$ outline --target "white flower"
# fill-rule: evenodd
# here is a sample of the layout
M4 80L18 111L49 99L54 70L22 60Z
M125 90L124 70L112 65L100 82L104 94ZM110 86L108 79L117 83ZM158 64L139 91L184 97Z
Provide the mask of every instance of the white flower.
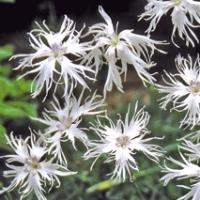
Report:
M159 146L154 144L148 143L154 139L158 139L156 137L152 138L144 138L149 132L146 127L149 121L149 116L147 112L144 112L143 108L137 111L137 105L136 103L134 114L129 121L129 112L128 110L124 123L120 118L115 125L113 121L107 117L109 125L103 125L98 118L97 125L92 128L98 135L100 139L98 140L91 141L90 147L88 151L84 155L85 159L96 158L93 165L99 157L103 154L108 154L107 162L115 161L115 166L114 171L111 173L113 178L120 180L125 181L127 173L131 178L131 170L138 170L138 166L134 156L137 152L141 152L145 154L148 158L156 162L158 161L158 157L162 155Z
M165 185L167 185L171 180L176 178L181 179L185 179L193 177L193 178L197 177L200 173L200 167L198 165L194 164L189 161L180 153L181 156L184 162L184 163L181 162L176 159L170 158L168 160L177 165L181 167L181 169L174 169L170 168L165 165L165 169L163 169L163 173L168 173L160 179L163 180Z
M27 196L33 191L35 194L38 200L46 200L44 187L45 189L47 185L50 185L50 189L56 184L58 187L60 184L60 180L59 182L58 176L66 176L75 174L77 172L70 172L67 168L55 163L53 163L53 159L47 159L47 150L45 146L41 144L40 140L36 140L36 139L32 132L30 137L27 137L24 141L20 136L19 138L15 137L11 133L10 139L8 136L7 139L8 143L15 152L15 154L7 155L2 157L7 158L6 165L10 170L4 171L4 176L10 178L12 177L13 179L8 187L3 188L0 192L0 194L7 191L11 191L17 188L20 194L22 199Z
M76 149L75 144L75 139L80 140L87 148L88 138L84 130L87 128L82 128L78 127L82 120L82 116L87 115L93 115L105 112L104 110L95 110L103 106L103 101L100 96L95 93L90 97L85 98L84 102L81 103L83 97L84 89L80 95L78 100L72 95L67 95L64 106L62 109L56 96L53 103L52 101L53 110L46 110L43 114L43 119L39 118L32 118L46 125L48 127L44 131L43 135L44 139L50 146L48 147L49 151L57 159L59 163L66 164L67 162L60 143L69 140L71 141L74 148Z
M195 46L195 42L199 43L199 41L192 28L198 27L200 23L200 2L199 2L192 0L170 0L166 1L160 0L148 0L148 4L145 7L145 12L141 14L139 20L143 19L147 21L151 21L149 26L146 32L149 33L155 30L162 16L168 13L168 11L172 9L171 18L173 26L173 29L171 37L173 43L177 46L175 42L174 43L174 38L177 31L178 35L181 39L186 40L186 45L189 46L190 44L194 47ZM197 24L196 26L194 23L195 21Z
M188 156L190 162L191 161L196 161L200 159L200 143L196 144L195 144L192 142L188 140L184 140L184 144L182 144L180 148L188 152L187 154L184 154Z
M183 147L182 146L179 148L189 151L189 154L185 153L185 156L180 152L180 155L183 161L183 162L178 161L177 159L169 158L169 162L170 161L174 164L180 167L180 169L178 169L170 168L165 165L163 172L167 174L160 179L165 182L164 183L165 185L169 183L172 179L178 179L176 180L185 179L189 179L192 184L191 186L180 185L178 186L189 190L190 190L187 194L179 198L178 200L199 200L200 198L200 177L199 179L200 173L200 168L197 163L195 158L195 164L192 163L195 153L196 155L195 157L199 156L196 151L195 148L191 148L190 145L195 146L195 144L193 144L190 142L186 140L185 139L185 143ZM187 159L185 158L186 155L189 158ZM199 162L199 157L198 160ZM192 157L192 161L191 159Z
M191 190L189 191L191 192L189 192L185 195L179 198L178 200L199 200L200 198L200 182L197 183L192 185L190 185L192 186L187 188L187 187L185 188Z
M200 123L200 60L199 55L196 59L194 63L189 55L187 60L179 55L176 60L176 65L178 72L178 74L173 74L165 72L165 73L169 80L164 79L165 85L161 85L157 84L158 91L161 93L165 93L166 95L159 100L161 100L161 104L160 104L162 109L165 109L169 102L173 102L173 106L171 110L175 110L179 112L186 111L185 117L184 118L181 122L181 126L185 125L187 126L191 126L191 129L192 128Z
M92 80L94 79L85 73L88 72L94 74L94 71L90 69L90 68L77 63L76 60L83 58L86 53L86 51L90 46L88 42L80 43L80 37L82 30L80 32L76 32L74 22L65 16L64 20L58 33L52 32L43 22L44 28L37 24L39 29L34 29L29 35L29 39L30 45L35 51L34 53L26 54L21 54L13 56L13 58L21 58L19 61L20 63L17 69L23 68L21 69L27 68L28 70L23 76L34 73L36 75L34 79L35 84L35 88L33 93L33 97L37 96L45 86L46 96L51 88L54 81L57 85L63 84L65 88L64 89L64 95L67 94L68 90L72 90L79 83L84 87L88 87L84 79L84 78Z
M103 63L108 64L108 70L107 79L104 88L104 95L107 91L111 91L114 84L118 90L123 91L121 76L124 72L124 79L126 79L128 63L129 64L133 65L138 75L142 80L145 85L146 82L153 83L156 79L147 71L156 64L150 61L150 60L155 50L160 50L156 48L156 44L157 45L163 44L163 42L153 40L146 36L135 34L134 35L133 30L125 30L118 33L114 27L110 16L103 10L102 6L99 6L99 12L105 21L107 23L99 23L94 25L89 28L88 34L94 34L94 40L95 44L93 50L84 58L88 61L94 59L94 62L97 69L95 70L98 72ZM100 62L99 61L102 55L104 59ZM121 64L117 64L119 60Z

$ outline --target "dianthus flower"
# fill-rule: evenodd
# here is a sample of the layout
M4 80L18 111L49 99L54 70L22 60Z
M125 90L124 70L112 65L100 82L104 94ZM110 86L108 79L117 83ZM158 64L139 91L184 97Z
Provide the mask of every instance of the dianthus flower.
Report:
M161 103L160 104L162 109L166 109L166 106L171 102L173 103L173 107L171 109L180 112L186 111L185 117L181 122L181 126L186 125L192 128L200 123L200 67L200 60L199 55L193 63L192 58L188 55L188 59L184 58L179 55L176 59L176 65L178 73L173 75L173 74L166 72L165 73L169 80L164 79L164 85L157 84L158 91L167 95L160 99Z
M145 154L148 158L158 163L159 158L162 154L159 146L154 144L149 143L155 139L159 139L155 137L151 138L145 138L149 133L146 127L149 121L149 116L147 112L144 112L143 108L138 111L136 105L134 113L129 121L129 110L125 118L125 123L120 118L115 125L113 121L107 117L105 118L109 121L109 125L105 125L101 123L99 118L96 126L94 125L93 129L97 134L99 138L98 140L91 141L89 147L88 151L84 155L85 159L95 158L94 164L99 157L104 154L108 157L106 162L115 162L115 167L112 173L112 177L120 181L125 181L127 174L131 177L132 175L132 170L139 170L135 158L136 152L141 152Z
M40 122L47 126L42 134L44 137L44 139L49 145L48 149L58 160L59 163L66 164L67 162L64 154L62 148L61 143L65 141L70 140L74 148L76 149L75 143L75 139L80 140L87 148L88 139L87 135L84 130L87 128L80 128L79 125L81 123L83 115L92 115L99 114L105 111L101 109L99 110L95 110L103 106L103 101L100 96L95 93L90 97L85 98L84 102L82 102L83 95L84 91L83 90L78 99L72 95L67 95L65 99L65 104L63 108L61 106L56 96L53 103L52 101L53 110L46 110L43 114L43 118L34 118L35 120Z
M89 28L88 34L94 34L94 47L92 51L86 55L85 60L88 61L93 60L96 68L96 72L98 72L101 66L104 64L108 65L108 70L107 77L104 88L104 94L106 94L106 91L111 91L114 84L119 91L123 91L121 76L124 72L124 79L126 79L128 64L133 65L139 77L140 77L144 84L149 83L153 83L156 79L148 71L151 67L155 66L155 63L151 62L151 57L155 50L161 51L155 46L157 45L165 44L160 41L156 41L146 36L141 35L133 33L133 30L124 30L119 33L117 31L117 26L115 30L112 21L110 17L104 10L101 5L99 8L99 12L105 21L107 23L99 23L95 24ZM119 65L118 61L121 63Z
M177 46L179 46L174 42L174 38L177 31L178 32L178 36L182 39L186 41L186 45L188 46L191 44L194 48L196 42L198 43L199 41L197 37L192 29L196 27L200 24L200 2L199 2L192 0L170 0L166 1L160 0L148 0L148 4L145 7L145 12L141 14L139 20L143 19L147 21L151 21L149 26L146 32L149 33L155 30L159 22L162 17L163 16L168 13L169 10L172 10L171 17L172 22L173 26L173 29L171 37L172 42ZM197 25L194 24L195 21Z
M4 171L4 176L9 178L13 177L13 179L8 187L4 187L0 192L1 194L7 191L11 191L17 188L20 194L20 200L27 196L33 191L35 194L38 200L46 200L45 194L45 189L49 184L51 189L55 184L59 187L60 183L58 176L66 176L75 174L77 172L70 172L67 168L53 162L55 161L51 158L48 158L47 152L47 148L42 144L40 139L36 140L36 137L31 132L31 136L27 137L25 140L20 137L14 137L13 133L7 139L8 143L15 153L10 155L2 156L3 158L7 158L6 165L9 169L9 170Z
M47 95L52 86L53 82L57 85L64 85L64 96L75 87L79 82L84 88L88 87L84 79L88 79L93 80L93 78L85 73L87 72L94 75L94 72L88 67L77 63L77 60L81 60L90 46L88 42L80 43L80 37L82 30L80 32L76 31L74 23L66 15L59 31L58 32L54 32L49 29L45 23L43 23L43 27L38 24L38 28L33 30L29 33L29 41L31 46L35 52L28 54L19 54L12 57L13 58L20 58L19 65L16 69L22 69L27 68L28 70L23 76L30 74L36 74L34 81L35 82L34 91L32 94L34 98L45 88Z

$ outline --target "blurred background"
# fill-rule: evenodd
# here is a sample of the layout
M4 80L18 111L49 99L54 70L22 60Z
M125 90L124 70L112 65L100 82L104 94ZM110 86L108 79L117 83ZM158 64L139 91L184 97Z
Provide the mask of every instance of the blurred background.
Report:
M61 23L65 14L75 21L77 25L77 29L80 29L85 22L87 26L103 21L98 12L98 5L102 5L107 13L111 16L115 25L119 20L119 31L125 29L134 29L134 33L143 34L148 26L148 22L141 21L137 21L139 15L144 11L147 0L125 0L121 1L111 0L75 0L71 1L65 0L15 0L1 0L0 3L0 155L7 154L10 150L6 144L4 134L13 131L18 135L26 136L29 135L28 127L39 129L40 125L31 121L30 116L34 117L41 116L44 107L48 107L51 97L44 103L42 103L43 96L31 100L30 93L31 78L16 79L21 73L11 70L18 65L14 61L8 62L8 59L14 54L31 52L28 43L27 33L35 26L34 21L42 22L44 19L51 28L57 30ZM65 147L68 155L69 164L69 168L75 171L79 171L78 175L65 178L63 178L61 188L53 190L47 196L47 200L53 200L57 198L61 200L168 200L172 200L181 196L185 191L175 186L176 183L171 183L165 188L159 180L162 175L159 167L140 154L137 158L141 170L133 175L134 182L127 181L126 183L120 184L110 180L106 174L112 171L113 165L104 164L101 160L97 162L92 172L88 171L92 162L84 162L81 157L85 149L80 143L79 150L75 152L70 145ZM116 113L120 113L123 117L126 113L128 103L132 105L138 100L141 106L146 105L146 110L150 113L151 117L149 128L153 135L160 137L165 136L165 140L160 143L167 152L166 155L178 157L176 139L181 137L188 132L179 129L179 122L182 116L176 112L161 111L158 106L158 100L160 96L152 86L145 88L137 76L133 67L130 67L126 83L123 83L125 92L123 94L114 89L111 93L108 93L107 102L108 115L115 119ZM169 53L167 54L161 54L157 53L152 58L158 65L152 69L152 72L158 71L157 78L160 82L163 69L168 71L175 72L174 58L181 50L181 55L185 56L189 53L194 59L199 51L199 44L194 48L187 48L182 40L177 39L180 48L176 48L173 44L161 48ZM151 36L153 39L170 41L172 26L169 15L163 17L156 30ZM95 86L102 94L102 90L106 77L106 69L98 76L98 82ZM0 186L9 184L9 180L5 180L2 175L5 165L1 159L0 164ZM17 193L13 192L0 196L0 199L4 200L19 199ZM90 122L94 119L87 117L84 122ZM30 200L35 200L35 195L27 197ZM199 35L200 31L196 30L195 34ZM161 165L163 165L163 159L161 159Z

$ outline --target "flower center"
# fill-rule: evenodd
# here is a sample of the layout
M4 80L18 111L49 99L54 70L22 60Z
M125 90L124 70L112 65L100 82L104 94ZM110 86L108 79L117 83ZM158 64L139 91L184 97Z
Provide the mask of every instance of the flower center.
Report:
M191 81L189 86L192 94L200 94L200 82L198 81Z
M39 164L38 162L34 161L32 161L31 166L33 169L38 169L40 165Z
M62 131L66 129L69 129L71 126L73 122L73 118L71 117L67 117L63 116L60 120L60 125L59 123L58 128Z
M66 118L64 123L66 128L70 128L72 124L73 121L71 120L73 120L72 117L68 117Z
M128 136L120 136L122 137L117 137L116 140L116 146L121 148L125 148L130 144L130 140Z
M182 1L183 0L171 0L176 6L180 5Z
M111 41L111 45L114 47L116 47L120 41L118 37L119 36L114 36Z
M27 159L25 163L29 166L27 167L29 167L34 170L39 169L40 168L40 164L36 158L34 157L30 159Z
M54 43L51 47L51 49L53 53L54 57L58 57L62 55L63 54L63 50L61 45Z

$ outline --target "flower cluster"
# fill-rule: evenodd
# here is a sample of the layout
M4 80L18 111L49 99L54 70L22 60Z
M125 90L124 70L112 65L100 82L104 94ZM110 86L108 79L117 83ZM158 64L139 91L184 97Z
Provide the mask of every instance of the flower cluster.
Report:
M104 155L107 163L114 162L114 169L110 174L112 178L125 182L127 176L132 178L134 170L139 171L136 154L142 153L149 159L157 163L163 154L160 146L154 143L154 140L163 139L163 137L149 137L150 131L147 127L150 117L144 108L139 109L137 102L132 115L129 108L124 120L120 116L116 123L109 118L104 107L107 92L112 90L114 85L119 91L123 92L122 77L126 80L128 65L133 66L144 85L153 84L158 91L165 94L160 100L160 107L165 110L168 104L172 102L172 110L186 113L179 126L193 129L200 124L200 59L198 55L194 62L190 55L186 58L177 55L175 62L178 73L174 74L165 71L164 84L155 83L156 79L148 70L157 64L151 60L155 52L166 53L157 47L168 43L164 41L158 41L151 39L149 33L154 31L162 16L172 9L171 15L173 24L172 41L175 45L174 37L177 30L180 37L186 41L186 45L194 46L198 39L192 28L196 27L195 22L200 24L200 3L192 0L172 0L168 1L158 0L150 0L144 12L139 19L151 20L150 25L147 31L148 35L139 35L128 29L118 32L118 22L115 28L111 18L104 10L101 5L98 10L105 22L92 25L87 30L85 26L78 32L73 21L65 16L59 31L55 32L49 29L45 22L41 25L36 23L37 27L28 34L33 53L15 55L10 59L18 59L19 64L16 69L26 70L22 76L35 75L31 90L34 98L45 90L44 102L53 89L53 98L49 107L44 110L41 116L32 120L44 125L44 129L36 132L30 131L30 136L24 139L13 135L7 136L7 141L14 153L0 157L5 159L8 170L4 171L4 177L13 178L9 186L1 188L0 195L17 187L22 199L34 191L38 200L46 200L45 194L46 188L50 190L55 185L60 186L59 176L69 176L77 173L69 170L66 153L63 147L65 142L70 141L74 149L78 151L76 143L78 139L87 149L83 157L86 160L94 158L91 170L97 159ZM170 158L168 160L181 167L181 169L169 168L166 164L163 168L164 175L161 179L166 184L173 179L181 179L190 178L191 186L181 186L190 190L187 194L180 198L180 200L200 200L200 184L199 180L200 168L198 164L200 160L200 144L184 139L184 143L179 148L187 152L183 154L179 152L183 162ZM96 81L100 70L103 66L107 66L107 76L103 91L103 97L95 92L91 95L87 96L85 91L93 92L86 81ZM95 123L83 123L86 115L93 115L97 119ZM78 99L75 94L74 90L78 84L82 86ZM91 140L87 130L93 131L96 138ZM57 96L57 89L63 89L62 97Z
M172 107L169 111L175 110L179 112L185 112L185 115L181 121L180 127L183 127L193 129L200 124L200 60L199 55L193 60L189 54L187 58L184 58L178 55L175 61L176 66L178 73L174 74L169 73L165 71L165 76L168 78L163 78L165 85L155 84L159 92L166 94L165 96L160 99L160 105L162 109L166 109L167 105L172 102ZM178 148L181 150L186 152L184 154L179 151L181 157L183 161L182 162L170 157L168 160L174 164L180 167L180 169L169 168L166 164L162 172L167 174L161 178L165 185L173 179L189 179L191 184L190 186L180 185L178 186L190 190L187 194L179 198L179 200L190 200L188 199L196 200L200 199L200 181L199 183L200 166L198 165L200 157L199 131L197 131L192 139L198 139L196 143L184 138L184 143Z
M147 157L156 162L161 155L159 146L150 142L157 137L147 138L149 132L146 127L149 120L149 114L142 109L138 110L136 104L135 112L129 122L129 111L124 123L120 118L115 126L113 121L105 114L105 109L102 109L105 104L106 92L111 90L114 83L121 92L123 87L121 77L124 72L125 80L129 64L133 65L138 75L142 80L144 84L149 83L153 83L156 79L147 70L156 64L150 60L155 50L163 52L155 46L164 44L164 42L153 40L148 36L134 34L132 30L126 30L122 31L118 34L114 27L111 19L101 6L99 6L99 12L106 23L99 23L89 27L86 34L82 34L84 27L79 31L76 30L74 21L65 16L61 26L58 32L54 32L48 28L45 22L41 25L36 22L37 28L29 32L29 41L34 53L14 55L11 59L19 59L19 65L15 68L26 70L22 76L31 74L35 74L32 86L32 96L35 97L39 95L44 88L45 92L44 102L52 87L54 87L53 101L50 102L51 108L45 109L41 118L32 118L45 126L44 130L33 133L25 139L15 137L12 133L7 139L15 154L5 156L8 170L4 172L5 177L13 178L10 186L2 188L1 193L18 188L22 199L33 191L39 200L45 200L45 189L47 186L46 181L50 184L50 189L56 184L61 185L58 176L64 176L76 174L68 170L68 166L66 154L63 148L65 141L71 141L73 147L76 151L76 139L84 144L87 150L83 157L87 159L99 156L104 153L108 154L108 161L115 160L115 168L111 176L125 182L127 172L131 178L133 170L139 170L134 154L139 151L144 153ZM95 92L90 96L85 96L85 89L90 89L85 80L95 81L98 73L103 64L108 65L108 73L106 82L104 88L104 99ZM82 122L85 115L98 115L97 125L93 124L90 128L100 137L99 141L90 140L87 134L88 126L83 126ZM73 92L78 82L82 87L82 91L77 99ZM58 98L55 93L58 88L63 88L63 98ZM104 118L108 120L109 126L101 123L100 118ZM92 41L81 41L85 37L93 35ZM118 63L120 60L122 68Z

